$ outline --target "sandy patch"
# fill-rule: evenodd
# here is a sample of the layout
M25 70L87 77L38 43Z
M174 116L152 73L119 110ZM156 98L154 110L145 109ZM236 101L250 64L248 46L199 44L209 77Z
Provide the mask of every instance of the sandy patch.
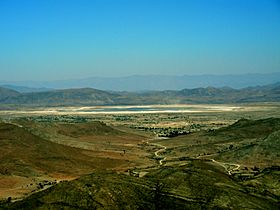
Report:
M144 114L167 113L192 113L215 112L220 112L237 111L245 108L240 106L224 105L184 105L176 104L174 105L158 105L136 106L94 106L72 107L63 107L43 108L23 110L5 111L0 111L1 114L7 114L5 115L14 114L19 114L19 115L23 114L44 115L85 115L108 114ZM129 110L131 109L138 109L136 110ZM247 110L250 107L246 107ZM252 108L256 110L256 107Z

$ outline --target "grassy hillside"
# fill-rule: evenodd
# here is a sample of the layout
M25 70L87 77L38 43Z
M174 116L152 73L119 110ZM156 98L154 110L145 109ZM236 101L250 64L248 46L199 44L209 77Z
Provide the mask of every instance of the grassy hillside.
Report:
M123 171L134 166L148 164L153 161L148 159L148 154L139 148L138 143L142 141L143 137L133 134L126 133L115 129L100 122L80 123L54 123L19 120L13 124L0 122L0 200L10 197L15 198L24 197L32 192L42 189L43 187L52 185L55 180L69 180L94 171L102 169L113 169L117 171Z
M234 124L224 128L217 130L211 134L211 135L219 137L219 136L223 136L227 138L243 139L246 138L263 138L275 131L279 130L280 128L280 119L278 118L270 118L266 119L254 120L242 119L240 120L235 123Z
M97 121L83 122L53 122L45 121L21 120L17 121L26 127L29 131L38 136L47 140L61 144L77 148L84 149L91 152L93 156L106 158L110 158L124 161L124 160L128 161L132 163L139 160L144 160L142 155L146 156L144 151L137 145L147 138L142 136L135 133L121 131L113 127L109 126L102 122ZM139 159L140 155L143 159Z
M12 124L0 123L0 163L1 169L0 173L4 175L31 176L37 176L41 174L60 173L70 175L78 175L86 173L100 167L102 168L99 163L103 161L109 168L114 166L113 160L102 158L91 158L79 149L66 146L45 140L37 136L22 128Z
M153 170L149 175L139 178L107 171L97 171L90 175L85 176L73 181L61 183L44 191L33 195L21 201L6 205L6 209L105 209L229 209L278 209L278 203L261 195L257 196L248 192L245 187L237 183L224 174L217 168L209 163L201 161L194 161L184 166L178 167L165 167Z
M14 163L10 169L2 172L2 176L13 175L8 172L13 170L14 175L25 176L32 176L36 173L49 173L53 171L66 174L81 174L92 166L91 174L84 175L74 180L57 183L47 189L32 195L20 201L12 203L3 200L0 205L4 209L279 209L280 190L279 177L279 151L280 119L274 118L255 120L242 119L229 126L214 130L196 132L174 138L142 141L143 137L121 131L100 122L81 122L77 123L55 122L45 122L36 117L37 121L20 120L14 121L24 126L2 123L0 127L1 154L6 156L0 156L1 164ZM57 137L61 144L86 145L92 150L83 150L53 143ZM127 170L118 170L114 172L110 168L116 167L126 161ZM163 165L156 165L155 156L163 160ZM137 177L138 173L143 173L146 175ZM148 157L154 163L149 165ZM43 140L45 130L45 138L52 141Z
M252 120L242 119L227 127L212 131L204 131L193 133L186 135L164 140L158 140L157 142L167 147L168 148L165 155L168 161L178 160L178 158L188 158L213 159L222 163L224 163L225 168L235 168L234 164L239 164L241 169L247 168L249 170L255 167L262 169L273 166L280 166L279 156L280 142L279 144L280 118L267 118L269 119Z
M83 123L79 123L73 124L63 123L57 124L57 132L63 135L74 137L79 138L77 137L88 136L93 136L91 135L98 136L108 135L113 136L122 135L126 135L126 134L109 126L108 126L104 123L97 121L98 122Z
M255 141L251 141L250 143L241 145L241 146L234 148L226 152L221 153L217 156L217 160L228 160L232 162L242 163L245 166L249 167L253 167L264 168L270 166L280 166L280 153L279 155L280 147L280 128L276 131L271 131L271 133L264 137L266 131L260 129L259 131L248 135L250 138L252 134L262 135ZM261 134L262 130L265 133Z

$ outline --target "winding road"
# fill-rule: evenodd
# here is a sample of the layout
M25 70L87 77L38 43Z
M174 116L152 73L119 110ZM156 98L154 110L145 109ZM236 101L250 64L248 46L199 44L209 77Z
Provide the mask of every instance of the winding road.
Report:
M215 163L221 166L226 170L229 175L232 175L232 172L239 169L240 167L240 165L239 164L231 163L227 163L219 162L213 159L208 159ZM228 168L226 165L235 166L235 168L229 169Z
M215 160L215 159L210 158L206 158L205 157L214 155L213 154L211 155L206 155L197 157L196 159L200 159L205 158L206 161L207 160L212 161L214 163L223 167L229 175L232 175L232 172L238 170L241 166L239 164L233 163L220 162ZM162 153L166 151L167 147L162 145L158 143L150 143L149 141L145 143L147 143L154 146L161 148L154 152L154 155L159 159L159 165L163 165L163 162L166 161L166 157L161 156L160 153ZM154 140L156 139L152 139L150 140ZM233 167L233 168L231 167L232 165Z
M163 161L167 160L166 159L166 157L163 157L158 154L165 152L166 148L167 150L167 147L157 143L150 143L149 141L145 142L150 145L151 145L161 148L154 152L154 154L155 156L160 159L159 161L159 165L163 165ZM156 138L152 139L150 140L159 140Z
M230 163L220 162L215 160L211 158L204 158L206 157L214 155L212 154L208 155L199 156L195 159L200 159L200 161L203 157L205 161L206 160L209 160L218 165L222 166L226 171L229 175L232 175L232 172L238 170L241 166L238 164L234 163ZM227 166L234 166L234 168L230 169L231 168Z
M153 154L157 157L162 157L158 154L164 152L167 148L167 147L156 143L152 143L152 145L157 146L162 148L158 150ZM159 162L160 165L163 165L163 161L167 160L166 159L166 157L163 157L163 159L160 159Z

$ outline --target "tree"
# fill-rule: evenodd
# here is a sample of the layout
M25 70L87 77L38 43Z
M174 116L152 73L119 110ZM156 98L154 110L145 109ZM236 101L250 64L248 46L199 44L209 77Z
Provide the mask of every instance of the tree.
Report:
M163 194L164 184L160 182L157 179L157 181L153 189L154 189L154 201L155 209L158 210L162 209L162 200Z

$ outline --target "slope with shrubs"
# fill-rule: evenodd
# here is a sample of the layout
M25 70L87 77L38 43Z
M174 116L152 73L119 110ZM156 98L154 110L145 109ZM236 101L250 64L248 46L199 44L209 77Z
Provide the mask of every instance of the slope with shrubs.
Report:
M280 119L276 118L267 118L269 119L252 120L242 119L238 121L234 124L228 127L219 129L212 134L215 138L220 139L227 141L233 145L232 149L225 152L220 153L216 158L219 160L225 160L238 163L252 167L256 166L262 168L275 165L280 165L279 155L280 145L279 139L280 139L279 133L280 131ZM241 145L235 147L235 143L240 143ZM251 142L249 143L245 143L242 145L242 142Z
M49 141L43 139L31 133L24 128L12 124L0 123L0 159L1 173L5 175L31 176L35 176L46 173L62 173L70 175L78 175L87 173L99 167L102 167L99 162L103 162L106 166L111 167L118 164L112 160L103 158L93 158L87 155L85 155L83 150L62 145Z
M152 171L145 177L139 178L108 171L97 171L90 175L85 176L73 181L61 183L51 188L33 195L21 201L6 205L5 208L10 209L230 209L278 209L278 203L260 195L256 196L247 192L245 187L235 182L213 165L204 161L193 161L186 165L178 167L163 167Z

